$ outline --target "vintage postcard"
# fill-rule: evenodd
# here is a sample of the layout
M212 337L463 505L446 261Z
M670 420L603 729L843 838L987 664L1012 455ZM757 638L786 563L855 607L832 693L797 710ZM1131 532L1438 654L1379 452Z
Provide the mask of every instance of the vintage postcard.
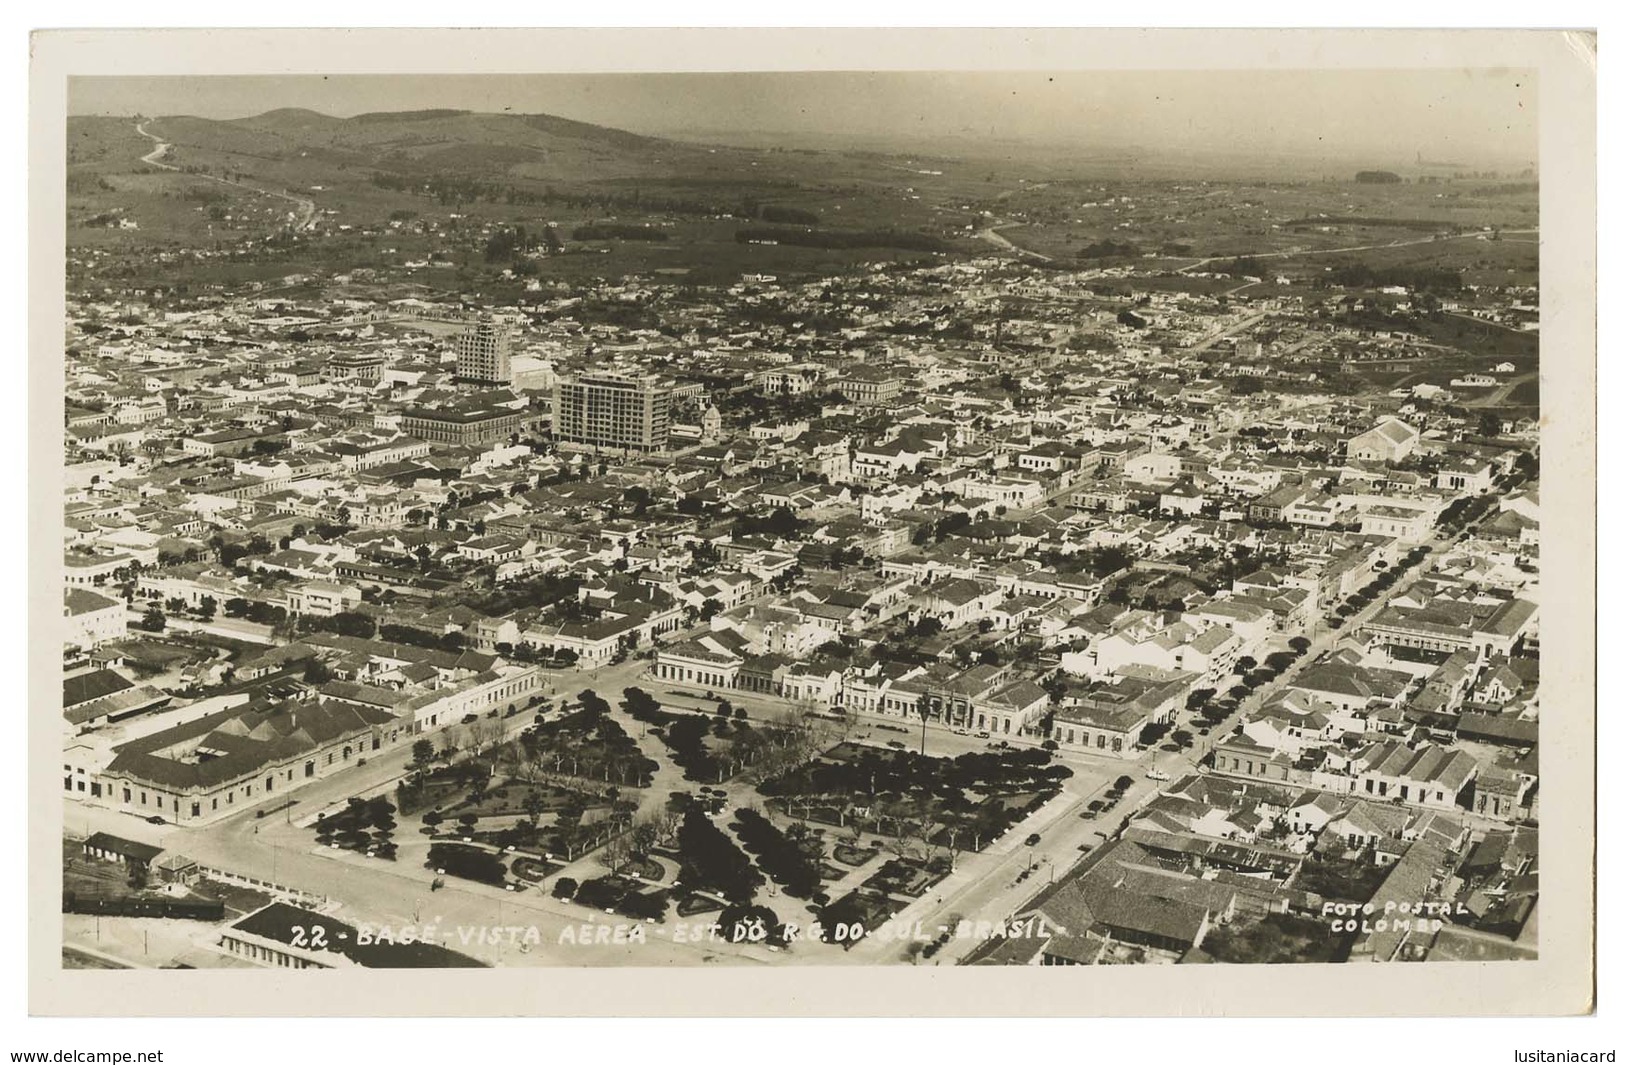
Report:
M1595 39L1586 33L1447 31L251 31L42 32L34 38L32 145L30 855L32 1008L41 1014L808 1013L867 1014L1546 1014L1590 1009L1594 904Z

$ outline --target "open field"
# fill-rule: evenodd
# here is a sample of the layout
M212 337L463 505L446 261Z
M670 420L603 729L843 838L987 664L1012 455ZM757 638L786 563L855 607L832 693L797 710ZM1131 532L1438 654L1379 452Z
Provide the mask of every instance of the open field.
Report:
M1003 219L1029 223L1004 234L1017 245L1072 265L1094 262L1083 254L1104 244L1131 245L1140 253L1190 260L1296 250L1314 250L1422 239L1434 232L1452 232L1490 226L1511 229L1533 228L1537 223L1537 191L1533 185L1506 181L1459 181L1443 184L1360 185L1348 180L1289 184L1150 183L1055 180L992 202L975 201Z
M902 157L860 152L792 151L712 147L644 137L544 116L426 113L334 119L307 112L284 111L232 122L170 117L145 120L147 130L170 145L163 161L181 172L162 170L141 161L155 143L135 132L135 119L75 119L70 125L70 186L76 193L70 244L112 240L155 242L223 235L263 222L273 229L287 202L206 181L208 174L312 199L331 225L374 226L408 215L434 224L539 221L565 224L597 218L703 217L774 221L773 209L802 212L821 225L963 232L974 217L957 206L974 182L967 176L926 174ZM249 217L211 231L183 196L205 192ZM141 236L127 229L98 234L78 222L109 211L122 211L141 221Z
M1539 247L1530 234L1525 240L1508 238L1497 240L1471 238L1442 240L1390 248L1377 248L1341 256L1328 255L1280 262L1280 273L1306 279L1351 265L1362 264L1375 270L1399 268L1458 272L1466 285L1537 285L1539 278Z
M182 171L162 170L141 161L155 142L136 133L134 118L75 119L70 125L70 246L115 252L97 273L112 280L134 270L188 285L264 281L289 273L374 269L392 280L413 280L478 296L508 297L523 290L483 256L486 236L496 226L557 227L569 251L525 265L546 283L645 274L699 285L729 283L754 272L793 280L875 262L928 262L938 256L886 247L830 249L735 243L740 227L803 220L823 229L885 229L948 240L953 254L999 253L974 233L996 223L1007 241L1071 269L1118 265L1165 274L1146 287L1211 295L1236 287L1227 279L1181 279L1171 273L1205 259L1379 245L1488 226L1533 228L1537 193L1532 183L1506 180L1375 186L1340 180L1291 183L1134 182L1076 178L1059 161L990 164L871 152L714 147L648 137L542 116L424 112L339 119L287 109L229 123L171 116L144 120L145 129L171 145L163 160ZM1522 282L1536 270L1538 244L1452 240L1358 253L1370 266L1424 266L1463 271L1465 281ZM310 198L319 212L316 232L255 250L251 264L226 258L152 263L151 247L214 247L279 233L289 221L290 203L243 186ZM653 225L669 235L666 241L572 241L571 231L589 222ZM1299 261L1286 254L1270 260L1271 269L1307 278L1343 261L1319 254ZM409 269L433 252L449 260L449 267Z

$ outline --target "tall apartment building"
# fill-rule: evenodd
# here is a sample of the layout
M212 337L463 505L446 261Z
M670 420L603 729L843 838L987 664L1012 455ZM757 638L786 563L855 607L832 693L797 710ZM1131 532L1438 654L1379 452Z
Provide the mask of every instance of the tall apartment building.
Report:
M556 380L553 392L553 433L560 442L644 452L665 451L669 443L674 388L654 375L633 375L611 372L600 372Z
M479 316L456 340L456 364L455 375L458 380L477 383L511 385L513 381L511 351L514 329L511 323L488 314Z

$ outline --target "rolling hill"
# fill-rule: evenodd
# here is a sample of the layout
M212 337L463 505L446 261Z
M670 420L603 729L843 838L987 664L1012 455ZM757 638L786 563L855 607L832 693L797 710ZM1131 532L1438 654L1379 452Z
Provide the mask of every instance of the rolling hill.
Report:
M496 181L590 184L648 178L669 186L715 186L723 181L770 187L790 183L877 180L892 186L899 180L898 160L874 153L831 151L783 151L693 144L647 136L544 114L486 113L446 110L374 113L338 118L303 109L279 109L248 118L224 120L171 115L144 119L146 130L172 144L170 161L178 165L251 171L265 177L308 184L334 180L346 170L364 170L415 178L452 173ZM70 134L128 137L137 119L70 117ZM98 160L115 168L119 160Z
M216 178L211 195L225 187L217 179L307 196L349 221L366 225L399 210L478 202L534 204L542 197L602 213L753 214L760 204L771 203L811 212L846 225L948 228L947 206L986 191L985 168L923 172L906 156L866 151L758 148L698 144L647 136L545 114L487 113L447 110L371 113L342 118L289 107L230 121L185 116L69 118L70 189L139 197L153 194L195 199L195 174ZM170 145L162 159L180 172L161 176L139 160L160 140ZM105 212L105 197L93 197L81 207ZM134 132L139 120L149 137Z
M551 226L572 239L572 254L525 265L546 277L649 272L725 280L746 273L820 272L847 264L936 255L951 247L986 250L971 238L979 208L1000 190L990 167L867 150L727 146L653 137L550 115L443 110L367 113L344 118L288 107L229 121L188 116L70 117L68 246L120 252L122 268L138 274L151 268L153 250L208 252L204 275L258 276L271 270L373 268L395 273L434 254L465 278L492 272L485 244L501 226L523 227L533 234ZM659 239L641 239L632 227L653 227Z

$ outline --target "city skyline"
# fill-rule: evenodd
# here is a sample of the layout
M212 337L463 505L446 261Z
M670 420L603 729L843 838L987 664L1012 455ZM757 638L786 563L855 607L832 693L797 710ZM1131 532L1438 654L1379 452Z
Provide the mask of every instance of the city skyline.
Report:
M1118 993L1169 973L1193 991L1182 1010L1315 1003L1323 1013L1458 1003L1466 961L1478 1012L1532 1011L1583 992L1588 856L1559 835L1588 825L1587 645L1585 471L1570 463L1587 335L1571 322L1590 234L1573 235L1575 169L1559 170L1565 68L1518 36L1344 35L1354 67L1315 35L1183 35L1160 69L1078 69L1157 58L1136 34L1023 39L1009 70L986 69L993 38L959 33L969 58L943 70L742 70L524 74L515 55L589 66L631 37L452 33L437 75L409 35L378 35L401 74L256 76L280 39L312 66L352 48L358 70L385 70L355 35L216 35L163 40L223 73L149 76L141 42L46 84L68 104L43 177L64 299L36 322L53 388L35 400L53 440L40 504L62 543L33 592L48 604L49 710L30 793L62 817L32 860L63 885L36 906L53 995L92 969L260 970L302 1008L327 969L367 985L403 968L453 991L477 968L565 986L526 1010L609 1009L622 981L653 973L677 1010L714 975L855 1003L866 978L953 968L1042 1012L1129 1010ZM1074 70L1016 69L1074 41ZM712 61L655 34L677 68Z

